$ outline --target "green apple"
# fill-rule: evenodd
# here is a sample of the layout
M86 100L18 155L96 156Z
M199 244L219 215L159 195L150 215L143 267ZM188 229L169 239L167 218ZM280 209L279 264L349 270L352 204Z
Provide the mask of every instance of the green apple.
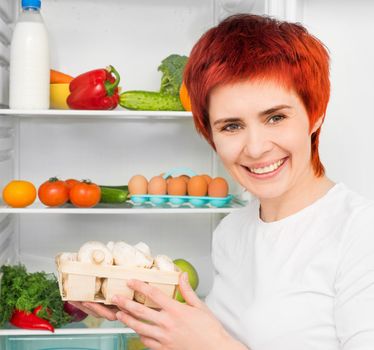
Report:
M183 272L187 272L188 276L189 282L193 290L194 290L198 287L199 281L199 277L197 272L193 265L191 263L184 259L176 259L172 262ZM181 302L185 302L184 299L179 291L180 290L177 290L175 299Z

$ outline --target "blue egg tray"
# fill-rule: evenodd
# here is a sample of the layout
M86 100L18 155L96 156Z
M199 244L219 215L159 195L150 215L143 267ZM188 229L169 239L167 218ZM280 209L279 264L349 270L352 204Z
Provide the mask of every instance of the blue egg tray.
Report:
M222 207L228 204L232 199L234 195L229 195L225 197L220 197L198 196L191 196L159 195L151 195L147 194L145 195L131 195L130 197L131 201L135 204L143 204L146 202L150 202L155 205L158 206L168 203L178 206L185 203L189 203L195 207L201 207L208 204L215 207Z

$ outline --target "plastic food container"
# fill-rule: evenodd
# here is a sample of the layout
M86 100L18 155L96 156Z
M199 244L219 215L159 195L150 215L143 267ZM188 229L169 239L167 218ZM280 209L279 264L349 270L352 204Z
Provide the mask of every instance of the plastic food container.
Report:
M8 336L5 340L5 350L74 350L128 350L127 344L126 335L113 334L87 335L55 335L29 336Z
M74 261L61 261L59 254L56 259L58 274L59 287L62 300L67 301L84 301L97 302L107 304L112 304L111 301L114 295L123 295L131 299L135 298L138 302L140 298L134 295L134 291L127 286L127 280L132 279L140 280L158 288L165 294L171 298L174 298L179 280L180 271L162 271L154 269L140 268L126 268L121 266L109 265L96 265ZM141 302L148 307L158 308L149 298L144 298ZM106 284L105 293L102 292L102 286L98 292L97 285L98 281L101 285Z
M215 207L222 207L230 203L234 195L229 195L226 197L191 196L156 195L131 195L130 197L131 201L135 204L143 204L146 202L150 202L156 206L161 205L168 202L172 204L177 206L181 205L185 203L189 203L195 207L200 207L208 204Z
M144 195L131 195L130 200L135 204L143 204L149 202L157 206L169 203L173 205L178 206L188 203L195 207L201 207L205 205L210 205L214 207L222 207L229 204L234 196L230 194L225 197L196 196L191 196L187 195L183 196L167 195L152 195L146 194ZM197 174L189 168L174 168L163 175L163 178L167 179L169 177L175 175L187 175L191 177Z

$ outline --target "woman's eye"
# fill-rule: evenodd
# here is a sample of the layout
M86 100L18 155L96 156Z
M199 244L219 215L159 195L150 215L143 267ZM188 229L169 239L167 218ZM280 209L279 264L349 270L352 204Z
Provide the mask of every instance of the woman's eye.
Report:
M277 123L286 118L282 115L273 115L275 116L271 116L268 120L268 123L273 124Z
M226 125L222 128L222 132L223 131L233 132L238 130L242 128L241 127L239 124L235 123L231 123Z

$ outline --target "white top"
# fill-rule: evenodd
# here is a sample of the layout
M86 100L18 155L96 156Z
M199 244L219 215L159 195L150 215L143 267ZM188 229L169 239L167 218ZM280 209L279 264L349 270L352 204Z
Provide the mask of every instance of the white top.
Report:
M324 196L311 205L292 215L278 221L266 223L259 218L259 202L253 199L247 207L230 214L221 221L214 234L212 256L216 274L212 290L205 301L230 333L253 350L374 350L374 201L370 201L351 191L344 184L337 184Z

